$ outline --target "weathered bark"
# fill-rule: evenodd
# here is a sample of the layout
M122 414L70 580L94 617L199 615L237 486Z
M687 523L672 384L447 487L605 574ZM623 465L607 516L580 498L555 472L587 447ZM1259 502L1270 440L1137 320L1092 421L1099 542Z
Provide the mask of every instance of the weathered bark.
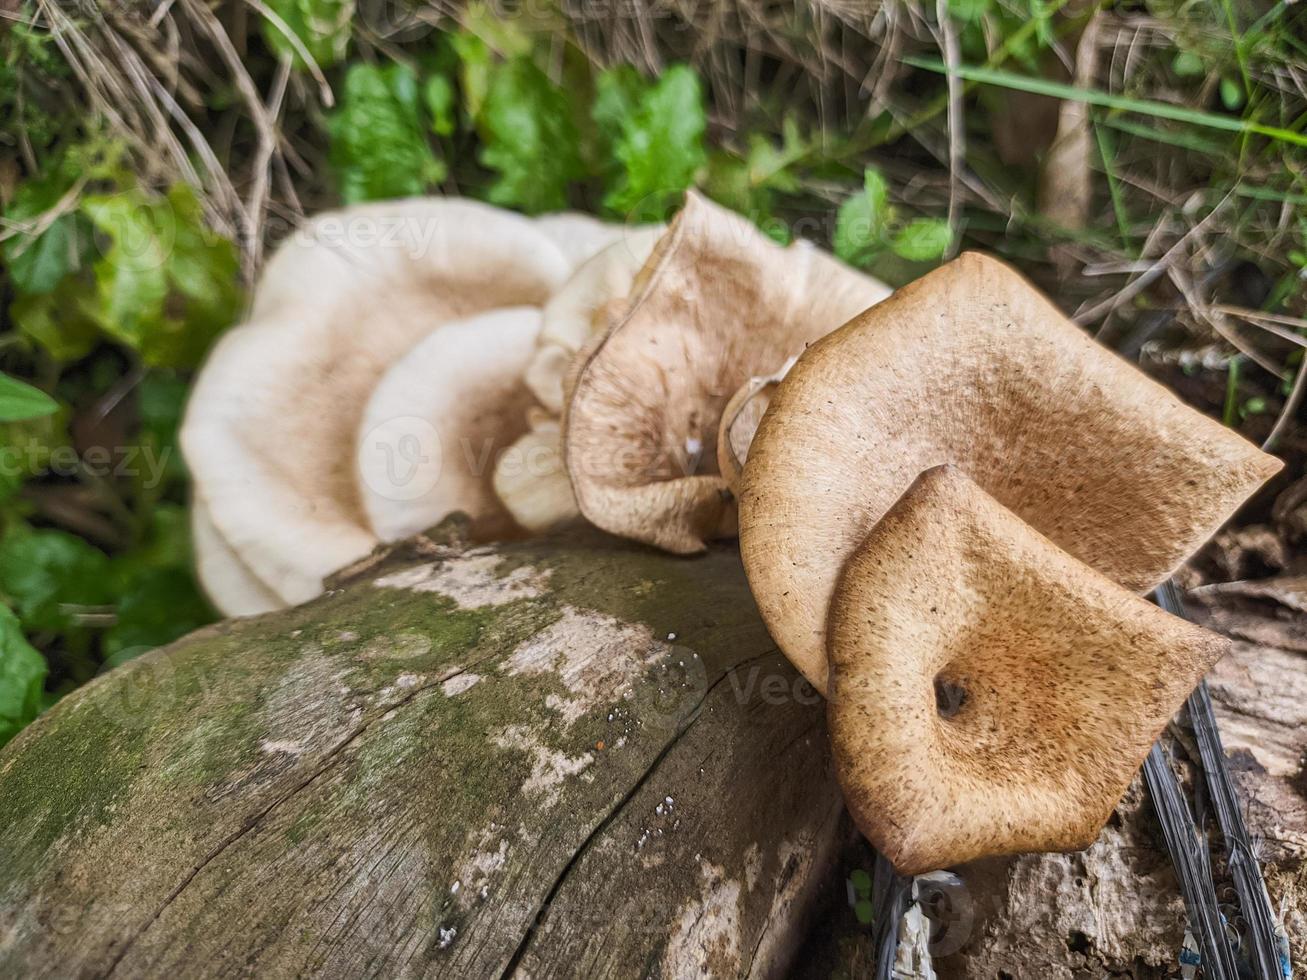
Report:
M65 700L0 754L0 976L297 974L479 977L519 968L531 975L741 974L782 970L818 883L831 879L842 809L827 759L820 701L776 652L759 621L731 547L688 562L593 536L383 563L310 605L281 614L216 626L111 673Z
M0 976L217 975L682 976L776 975L805 964L810 975L866 975L867 945L845 901L845 878L871 857L850 835L830 769L820 701L778 654L759 622L731 545L694 559L677 559L593 535L467 550L419 541L356 571L316 602L284 613L212 627L114 672L72 695L0 752ZM1133 796L1090 852L979 863L963 870L971 906L937 947L940 976L1163 976L1182 936L1181 906L1149 805ZM1302 935L1306 819L1301 764L1307 745L1307 700L1299 654L1245 644L1213 676L1213 691L1254 830L1266 837L1272 899L1285 902L1290 935ZM815 922L818 927L798 963L792 956Z

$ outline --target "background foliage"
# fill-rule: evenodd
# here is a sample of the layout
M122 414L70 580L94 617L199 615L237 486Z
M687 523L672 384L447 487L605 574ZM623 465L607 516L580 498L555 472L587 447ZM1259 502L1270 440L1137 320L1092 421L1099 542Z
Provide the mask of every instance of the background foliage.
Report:
M1298 426L1307 245L1307 7L1278 1L996 0L683 4L539 1L506 9L422 0L122 0L0 0L0 246L4 289L0 362L0 742L76 684L214 618L190 571L186 471L175 438L191 375L216 337L239 319L261 259L303 214L338 204L426 193L464 194L533 213L573 207L638 222L666 217L687 187L699 187L783 241L802 234L894 283L907 281L964 245L994 250L1023 266L1090 330L1256 440L1271 438L1299 472L1304 444Z

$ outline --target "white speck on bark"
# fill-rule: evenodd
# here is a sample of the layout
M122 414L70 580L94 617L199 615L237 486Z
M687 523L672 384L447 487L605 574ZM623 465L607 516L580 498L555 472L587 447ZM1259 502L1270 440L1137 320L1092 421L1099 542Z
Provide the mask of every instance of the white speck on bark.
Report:
M525 726L509 726L493 738L494 744L502 748L526 752L531 759L532 771L523 785L523 792L541 796L546 803L553 803L557 798L557 788L568 778L579 774L589 767L593 760L589 754L572 757L541 744Z
M482 680L482 676L471 672L462 672L450 678L442 683L441 690L445 696L452 697L464 693Z
M504 664L509 676L555 673L574 698L550 697L545 703L559 713L569 726L599 702L605 702L629 694L629 687L645 670L670 649L662 642L655 640L646 626L623 623L609 616L567 606L559 620L519 646Z
M540 597L545 582L546 574L534 568L518 567L503 575L497 574L504 557L493 553L470 552L442 562L415 566L374 580L375 587L439 594L451 599L462 609L469 610L504 605L519 599Z

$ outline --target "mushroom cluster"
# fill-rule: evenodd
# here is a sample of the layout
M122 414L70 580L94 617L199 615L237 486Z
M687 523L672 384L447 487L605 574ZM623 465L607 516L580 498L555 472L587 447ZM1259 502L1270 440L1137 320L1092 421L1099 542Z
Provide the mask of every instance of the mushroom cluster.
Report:
M360 208L319 218L277 254L266 272L249 322L223 338L198 380L181 437L195 477L194 530L202 580L225 612L249 614L312 598L326 576L385 542L418 533L456 510L468 513L473 534L492 540L542 530L581 516L604 530L680 554L702 551L708 539L738 534L748 582L774 640L827 700L834 756L850 809L863 832L905 874L932 870L988 854L1088 846L1118 801L1157 734L1200 677L1225 652L1225 641L1143 600L1281 465L1096 344L1007 265L970 252L896 293L805 242L779 246L742 218L691 193L669 227L621 228L572 214L534 220L464 200L423 200Z
M1163 580L1281 465L1096 344L1011 268L970 252L900 291L809 348L775 387L750 446L740 482L740 545L751 588L775 641L827 699L837 770L854 816L864 833L905 874L937 869L987 854L1084 847L1093 841L1166 721L1225 649L1225 641L1157 609L1138 596Z
M574 213L532 219L467 200L425 199L359 207L317 217L278 251L263 275L249 321L223 337L200 374L183 423L182 444L194 476L193 527L200 578L217 605L231 616L253 614L307 600L320 593L324 577L369 553L377 544L409 537L458 510L470 516L472 536L490 541L543 530L583 515L600 527L679 551L702 549L704 536L734 532L734 500L718 470L717 429L725 402L755 373L768 371L888 294L888 288L803 242L783 249L743 219L692 194L671 227L607 225Z
M457 199L422 199L356 207L316 217L279 249L263 274L248 322L226 334L207 360L193 391L180 437L194 479L193 528L200 579L218 607L230 615L253 614L308 600L321 591L323 577L367 554L380 542L407 537L458 509L470 515L474 532L489 538L523 533L492 487L495 462L528 429L527 416L536 399L523 377L533 363L547 305L591 257L642 233L572 213L532 219L476 202Z

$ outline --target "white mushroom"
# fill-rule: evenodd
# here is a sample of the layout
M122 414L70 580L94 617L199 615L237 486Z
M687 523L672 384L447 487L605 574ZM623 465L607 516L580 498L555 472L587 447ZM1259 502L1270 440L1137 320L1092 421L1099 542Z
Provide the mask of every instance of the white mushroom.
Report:
M465 511L472 520L473 535L500 539L518 530L493 491L491 480L496 458L526 427L526 411L532 399L521 379L539 332L541 314L538 308L518 307L488 312L439 327L388 370L372 394L359 428L358 453L359 492L369 525L383 541L399 540L430 527L454 510Z
M527 530L543 530L577 517L579 513L562 458L561 425L564 379L582 349L609 328L612 317L623 312L637 277L664 231L661 225L622 229L620 236L578 268L565 285L547 302L537 348L525 373L525 382L539 402L539 410L534 413L529 431L501 456L494 478L495 489L514 519Z
M370 205L318 217L281 249L265 271L249 323L228 333L215 348L196 383L182 430L182 445L216 535L201 536L222 543L282 604L305 601L318 593L324 576L367 553L378 541L359 495L354 445L368 397L386 369L440 325L500 307L542 306L572 272L567 256L529 219L479 203L449 198ZM247 605L248 596L220 593L219 577L209 576L214 601L227 612Z

